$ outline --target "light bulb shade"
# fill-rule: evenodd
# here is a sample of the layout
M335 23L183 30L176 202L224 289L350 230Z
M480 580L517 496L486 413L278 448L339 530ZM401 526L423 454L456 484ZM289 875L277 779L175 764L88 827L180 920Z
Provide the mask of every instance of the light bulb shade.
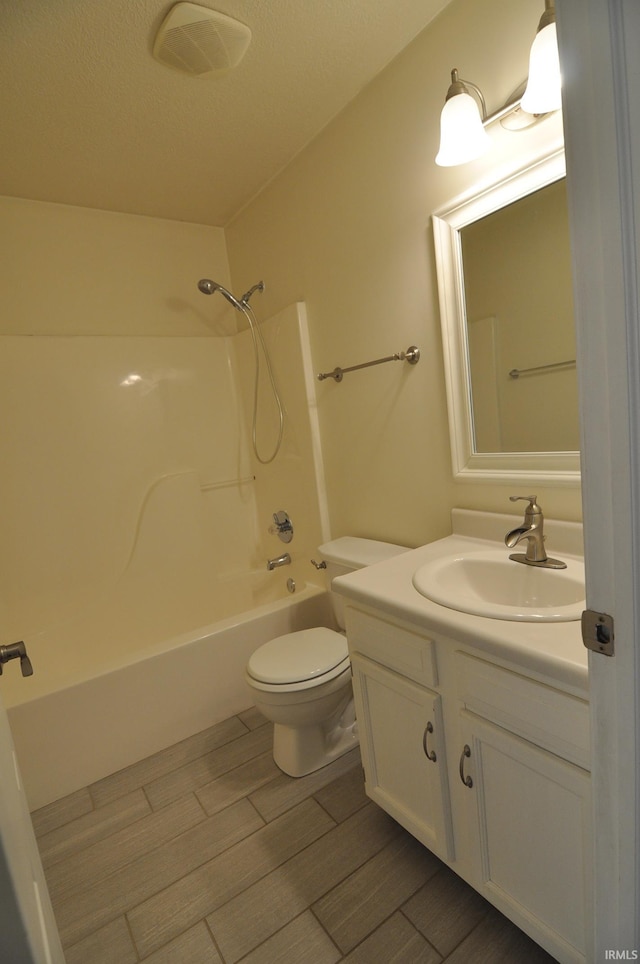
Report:
M528 80L526 89L521 102L522 109L531 114L544 114L561 108L561 81L556 30L556 25L553 21L537 33L531 48Z
M440 166L455 166L473 160L485 152L490 147L490 140L483 126L477 103L469 93L458 93L447 100L441 113L441 132L440 149L434 161Z

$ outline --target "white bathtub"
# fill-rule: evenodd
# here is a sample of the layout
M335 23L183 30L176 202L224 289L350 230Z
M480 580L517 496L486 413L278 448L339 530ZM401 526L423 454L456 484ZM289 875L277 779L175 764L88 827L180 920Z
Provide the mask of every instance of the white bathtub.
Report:
M17 664L10 664L5 672L14 671L13 685L2 694L9 716L30 808L38 808L202 730L250 706L252 701L242 675L250 654L265 641L280 634L316 625L333 625L328 594L315 586L308 586L292 595L192 631L138 647L121 643L112 646L102 642L99 659L85 665L80 647L70 676L69 661L61 659L60 644L38 646L35 639L28 649L36 672L30 679L21 680Z

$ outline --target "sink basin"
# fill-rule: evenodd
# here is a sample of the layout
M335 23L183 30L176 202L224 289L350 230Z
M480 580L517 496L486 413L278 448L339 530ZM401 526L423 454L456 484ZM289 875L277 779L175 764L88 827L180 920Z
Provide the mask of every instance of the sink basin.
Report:
M434 602L457 611L497 619L535 622L542 621L571 621L580 619L585 606L584 571L582 563L572 559L566 559L568 569L554 570L520 564L509 559L508 552L496 549L437 558L423 565L413 575L413 585L420 594Z

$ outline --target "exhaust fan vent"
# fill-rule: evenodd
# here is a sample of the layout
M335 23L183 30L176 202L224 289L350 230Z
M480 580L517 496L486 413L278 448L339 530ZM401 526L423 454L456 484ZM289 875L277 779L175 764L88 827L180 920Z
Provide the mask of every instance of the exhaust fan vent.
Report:
M192 75L198 75L214 71L221 72L233 68L242 60L251 40L251 31L247 26L225 15L194 3L181 2L172 7L159 29L153 48L153 55L159 62Z

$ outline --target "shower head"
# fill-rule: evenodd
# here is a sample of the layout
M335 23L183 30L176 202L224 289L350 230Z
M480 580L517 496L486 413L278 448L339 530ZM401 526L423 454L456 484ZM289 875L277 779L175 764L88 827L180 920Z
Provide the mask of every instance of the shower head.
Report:
M218 285L209 279L201 279L198 283L198 289L203 293L208 295L213 294L215 290L217 290Z
M209 279L201 279L198 283L198 289L203 293L209 295L213 294L215 291L219 291L236 309L244 313L244 309L241 303L224 287L220 284Z

